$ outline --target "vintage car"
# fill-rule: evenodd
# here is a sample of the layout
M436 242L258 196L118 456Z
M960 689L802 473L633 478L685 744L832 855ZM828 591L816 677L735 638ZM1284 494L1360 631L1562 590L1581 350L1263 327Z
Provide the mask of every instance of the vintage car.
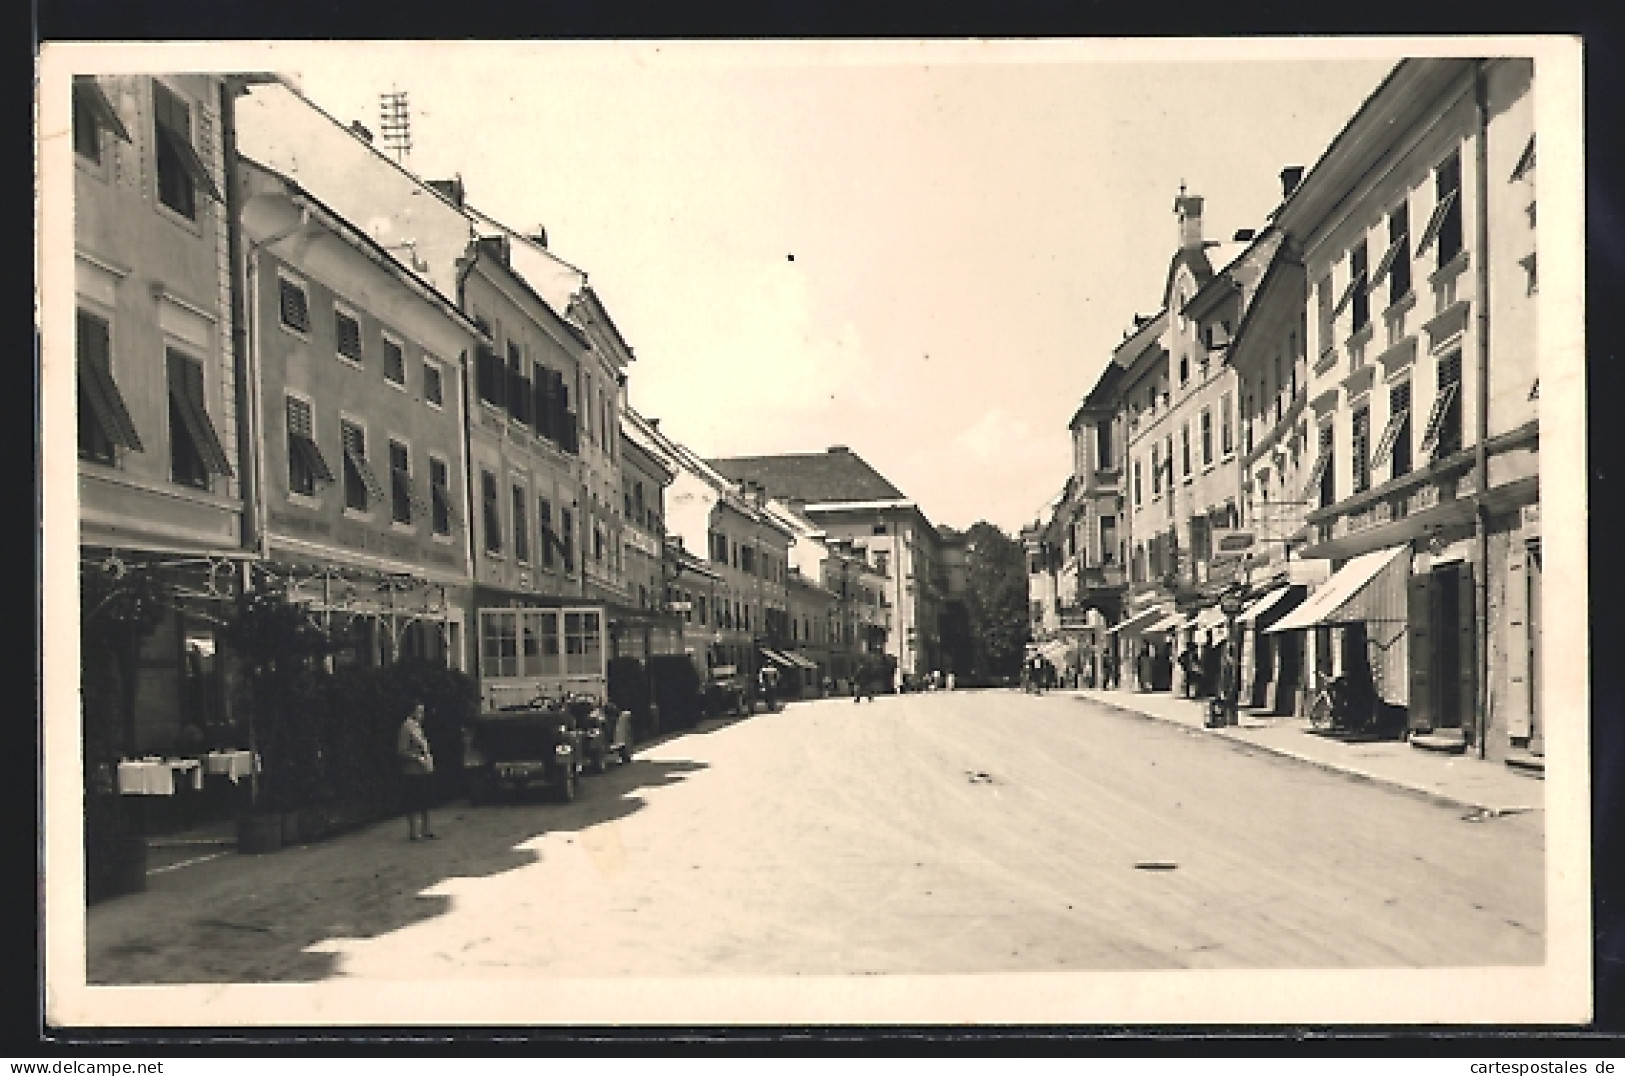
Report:
M583 763L582 734L569 708L556 702L537 700L531 703L483 711L464 728L464 765L470 804L479 805L504 797L516 797L539 789L547 792L560 803L574 800Z
M564 707L572 716L579 734L582 766L600 774L607 770L609 757L616 756L623 763L630 763L633 737L630 712L588 695L578 694L565 699Z
M720 716L724 714L744 715L749 713L750 701L749 684L733 665L720 665L711 668L703 687L705 711L708 716Z

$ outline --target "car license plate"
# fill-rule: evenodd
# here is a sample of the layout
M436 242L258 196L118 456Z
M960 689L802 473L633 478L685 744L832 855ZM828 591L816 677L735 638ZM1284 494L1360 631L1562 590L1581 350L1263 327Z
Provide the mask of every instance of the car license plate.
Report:
M535 762L518 762L514 763L498 763L495 768L499 776L508 777L524 777L544 772L546 768L545 763Z

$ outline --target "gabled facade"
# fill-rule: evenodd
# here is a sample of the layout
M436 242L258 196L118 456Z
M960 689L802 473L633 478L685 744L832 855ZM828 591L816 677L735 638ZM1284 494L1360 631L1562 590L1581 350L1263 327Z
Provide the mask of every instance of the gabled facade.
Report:
M1340 608L1308 621L1317 671L1369 677L1382 703L1401 712L1414 734L1453 737L1489 757L1540 750L1539 669L1538 358L1534 328L1537 281L1532 60L1439 58L1402 61L1368 100L1277 214L1276 223L1302 251L1309 289L1307 418L1317 448L1302 494L1310 501L1308 556L1336 567L1381 552L1388 567Z

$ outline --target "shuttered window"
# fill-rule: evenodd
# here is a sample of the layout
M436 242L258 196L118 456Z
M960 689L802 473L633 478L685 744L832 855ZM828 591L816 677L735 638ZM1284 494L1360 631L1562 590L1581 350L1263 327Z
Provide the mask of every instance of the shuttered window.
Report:
M402 442L391 440L389 444L389 456L391 479L392 522L410 524L414 518L414 511L422 512L422 499L415 496L412 484L409 447Z
M155 80L152 84L154 119L155 164L159 201L172 211L190 220L196 220L199 193L221 202L221 195L193 146L191 108L189 104Z
M382 346L384 361L384 377L391 383L404 386L406 380L404 350L401 344L385 337L382 342Z
M207 410L202 362L170 348L166 353L171 443L171 473L175 482L207 490L211 473L229 477L233 472Z
M279 319L282 326L302 334L308 334L310 328L309 307L307 293L302 286L284 277L279 277Z
M1411 400L1410 383L1406 381L1392 386L1389 391L1389 405L1390 417L1373 455L1372 466L1379 467L1385 464L1392 456L1393 462L1391 477L1398 477L1408 472L1410 467L1410 414Z
M558 536L554 529L552 506L550 500L545 497L538 497L538 511L540 558L542 566L551 569L555 562L555 548L560 545Z
M110 463L115 459L115 448L120 446L142 452L143 447L111 370L111 340L109 322L84 311L78 311L76 321L77 378L78 386L78 447L81 458Z
M530 554L529 529L530 514L528 510L529 498L525 487L516 484L511 487L512 510L514 533L514 551L516 560L523 563L528 563Z
M335 349L339 355L356 363L362 363L364 359L361 326L358 319L340 310L335 310Z
M74 76L72 87L72 115L73 141L76 152L90 160L99 163L102 158L102 133L106 132L127 143L131 142L130 135L96 78L92 76Z
M431 501L431 519L433 533L437 535L448 535L451 531L452 522L456 515L449 489L449 468L445 461L431 456L429 463L429 470Z
M1459 351L1440 358L1437 368L1437 393L1419 449L1422 455L1437 459L1460 449L1462 441L1462 415L1460 399L1461 355Z
M289 487L291 492L307 496L314 495L317 482L332 482L334 477L315 440L312 411L309 402L289 395L286 399L286 427L288 447Z
M426 402L437 407L443 406L444 401L442 371L438 363L426 359L423 364L423 394Z
M502 535L500 522L499 489L495 474L488 470L481 470L481 483L482 521L484 533L484 549L488 554L499 555L502 550Z
M341 433L344 456L344 480L345 504L347 508L363 512L367 511L372 499L383 501L385 493L370 465L367 456L365 430L359 425L349 421L341 421Z
M1352 441L1353 493L1361 493L1370 488L1370 410L1368 405L1363 405L1355 409L1352 416Z

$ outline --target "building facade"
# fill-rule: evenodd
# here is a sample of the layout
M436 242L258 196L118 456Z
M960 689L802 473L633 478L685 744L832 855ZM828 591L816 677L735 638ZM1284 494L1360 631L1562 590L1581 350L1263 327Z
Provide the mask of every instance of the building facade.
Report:
M345 644L334 660L375 666L413 655L465 668L470 568L466 505L463 364L484 338L454 304L292 180L246 158L240 166L243 294L252 385L250 434L256 451L249 477L256 549L262 567Z
M134 572L162 579L176 596L123 671L125 701L117 728L87 739L87 752L144 754L230 741L236 736L228 668L220 660L219 618L243 582L240 562L253 551L245 541L244 472L253 455L240 430L247 389L232 302L229 158L235 83L211 74L75 76L72 94L78 477L81 572L118 582ZM88 677L96 666L96 655L86 655Z
M1305 484L1311 540L1302 555L1336 567L1321 599L1288 626L1308 633L1316 672L1369 678L1377 696L1418 737L1454 739L1488 758L1540 753L1539 685L1540 599L1538 359L1533 322L1537 280L1532 60L1412 59L1399 63L1278 212L1277 225L1302 249L1310 293L1308 415L1317 451Z

